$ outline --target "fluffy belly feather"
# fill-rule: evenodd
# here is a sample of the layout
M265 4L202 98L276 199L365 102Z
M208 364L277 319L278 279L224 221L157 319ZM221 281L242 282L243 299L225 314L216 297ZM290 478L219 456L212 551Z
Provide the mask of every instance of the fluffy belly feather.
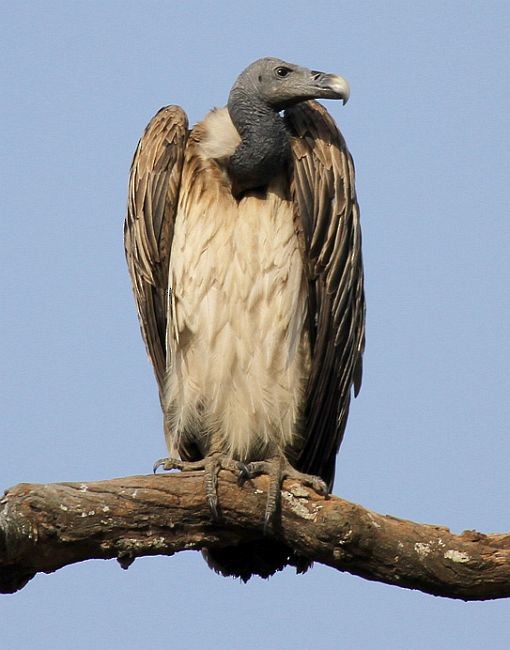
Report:
M293 224L291 204L270 188L263 198L251 195L236 203L219 177L207 180L206 192L196 188L190 201L179 205L175 226L170 267L171 300L167 347L169 354L165 400L167 439L171 454L179 453L191 442L204 454L218 450L238 459L249 461L281 450L290 456L299 445L303 398L309 367L309 348L304 326L306 310L306 289L301 256ZM192 177L185 165L183 185Z

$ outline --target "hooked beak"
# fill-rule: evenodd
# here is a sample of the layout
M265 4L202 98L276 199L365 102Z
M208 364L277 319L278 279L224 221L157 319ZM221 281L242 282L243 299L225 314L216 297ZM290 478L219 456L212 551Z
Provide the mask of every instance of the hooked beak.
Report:
M350 94L350 88L347 80L340 76L316 71L312 71L313 80L317 87L317 98L334 99L342 99L344 105L348 101Z

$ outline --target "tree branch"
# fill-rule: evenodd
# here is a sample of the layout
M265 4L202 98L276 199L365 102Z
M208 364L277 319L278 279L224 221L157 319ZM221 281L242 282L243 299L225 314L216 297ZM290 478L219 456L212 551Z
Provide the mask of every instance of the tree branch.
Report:
M151 555L171 555L182 550L231 545L260 537L263 533L267 478L262 476L239 487L233 474L223 471L220 476L219 493L222 515L221 522L213 522L204 495L203 474L199 472L150 476L137 476L85 483L21 484L7 490L0 504L0 592L11 593L21 589L38 571L49 573L69 564L95 558L116 558L125 569L137 557ZM467 600L485 600L510 596L510 534L485 535L471 530L455 536L447 528L421 524L381 515L336 497L325 499L294 481L285 481L282 493L281 523L273 534L304 556L337 569L365 578L436 595Z

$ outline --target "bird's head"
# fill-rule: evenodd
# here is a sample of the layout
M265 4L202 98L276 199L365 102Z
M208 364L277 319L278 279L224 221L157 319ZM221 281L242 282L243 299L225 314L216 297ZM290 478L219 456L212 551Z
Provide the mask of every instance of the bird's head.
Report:
M231 95L245 94L258 98L275 110L279 111L305 100L312 99L341 99L345 105L349 97L349 84L345 79L339 76L305 68L276 58L261 58L251 64L240 74L231 90Z

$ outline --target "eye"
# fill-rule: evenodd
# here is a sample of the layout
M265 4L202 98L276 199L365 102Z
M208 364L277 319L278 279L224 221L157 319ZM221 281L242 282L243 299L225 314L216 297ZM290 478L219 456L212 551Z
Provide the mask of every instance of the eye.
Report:
M277 67L275 71L276 75L280 78L283 78L289 75L292 71L292 70L286 67Z

